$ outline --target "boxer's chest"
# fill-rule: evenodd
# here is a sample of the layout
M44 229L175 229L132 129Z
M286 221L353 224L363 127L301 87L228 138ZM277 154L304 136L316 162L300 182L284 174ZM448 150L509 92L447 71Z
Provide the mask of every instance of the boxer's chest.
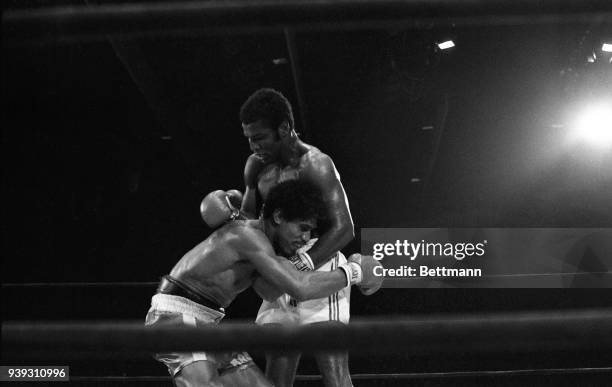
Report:
M282 168L277 165L269 165L260 173L258 181L258 189L264 201L270 190L276 185L284 181L298 179L300 175L300 168L290 166Z

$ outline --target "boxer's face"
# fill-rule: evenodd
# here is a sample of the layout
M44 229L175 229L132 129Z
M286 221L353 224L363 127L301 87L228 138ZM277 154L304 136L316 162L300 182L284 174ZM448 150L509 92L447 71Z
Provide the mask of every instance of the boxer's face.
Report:
M268 163L276 160L280 152L281 142L277 130L272 128L263 120L260 120L253 123L247 124L242 124L244 136L248 139L251 151L259 157L263 162Z
M303 246L310 240L312 232L316 227L317 223L315 219L286 221L275 213L276 233L274 246L277 253L284 256L289 256L294 255L297 250Z

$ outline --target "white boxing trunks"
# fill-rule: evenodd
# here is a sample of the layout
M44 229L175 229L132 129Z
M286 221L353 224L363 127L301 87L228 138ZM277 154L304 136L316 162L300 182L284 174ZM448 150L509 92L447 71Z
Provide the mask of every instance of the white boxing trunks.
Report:
M329 321L337 321L348 324L350 316L350 292L351 288L350 285L337 292L325 298L310 300L301 302L297 302L288 295L283 295L273 302L269 302L264 300L260 308L256 319L256 323L261 325L274 323L287 325L292 324L301 325ZM341 252L337 252L330 260L316 270L319 271L332 271L338 268L339 265L347 262L346 258ZM310 243L307 249L313 245Z
M222 312L204 306L182 297L164 294L157 294L152 297L151 306L147 314L145 322L145 326L186 326L195 327L218 324L224 316ZM166 365L171 376L175 376L186 366L198 361L210 361L216 364L220 372L251 367L255 365L251 357L245 352L172 352L158 353L154 355L155 359Z

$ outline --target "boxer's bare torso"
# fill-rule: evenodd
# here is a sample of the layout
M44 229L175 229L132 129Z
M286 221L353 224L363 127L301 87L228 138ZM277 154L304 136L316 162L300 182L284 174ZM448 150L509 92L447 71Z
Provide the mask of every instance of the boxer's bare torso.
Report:
M292 165L282 166L277 163L269 164L263 167L258 176L257 183L258 192L262 199L265 200L270 190L279 183L287 180L303 178L312 180L311 171L317 168L321 162L323 158L328 157L318 149L313 146L308 146L308 148Z
M259 222L255 220L231 222L216 231L208 238L200 243L184 255L171 271L170 275L183 282L225 307L229 305L238 294L250 286L256 277L255 266L244 257L243 251L248 245L244 243L245 237L258 238L253 243L266 245L266 241L258 240L266 238L263 232L257 226Z

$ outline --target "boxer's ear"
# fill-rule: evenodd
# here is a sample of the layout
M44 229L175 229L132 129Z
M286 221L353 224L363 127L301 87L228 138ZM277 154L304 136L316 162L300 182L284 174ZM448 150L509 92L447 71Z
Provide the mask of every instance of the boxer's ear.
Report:
M279 137L282 139L288 137L291 133L291 129L288 122L285 120L279 125L278 130Z
M272 218L274 223L278 225L279 224L280 224L283 219L280 209L276 209L273 213Z

